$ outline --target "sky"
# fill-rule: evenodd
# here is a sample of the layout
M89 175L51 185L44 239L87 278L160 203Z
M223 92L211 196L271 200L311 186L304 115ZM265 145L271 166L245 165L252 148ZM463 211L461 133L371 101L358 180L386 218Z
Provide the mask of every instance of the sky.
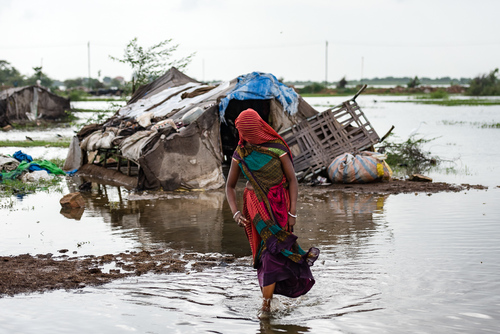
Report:
M0 0L0 60L6 60L23 74L32 75L34 66L41 66L49 77L60 80L90 76L96 78L123 76L128 81L133 73L127 65L111 60L109 56L121 58L129 41L137 36L139 45L149 47L169 38L179 46L171 59L177 59L195 53L193 60L184 72L195 79L203 81L228 80L253 71L268 72L287 81L323 81L336 82L345 76L347 80L392 76L397 77L474 77L500 67L500 0L301 0L167 0L116 1L26 0Z

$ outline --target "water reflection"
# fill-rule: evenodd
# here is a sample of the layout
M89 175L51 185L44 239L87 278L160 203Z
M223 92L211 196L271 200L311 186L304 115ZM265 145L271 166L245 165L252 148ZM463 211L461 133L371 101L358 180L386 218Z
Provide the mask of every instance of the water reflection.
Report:
M60 214L69 219L73 219L79 221L81 218L83 214L85 209L83 208L66 208L62 207L60 211Z
M262 319L260 322L260 330L256 333L263 334L273 334L282 332L292 334L299 334L306 333L310 332L310 328L308 327L290 324L289 325L277 324L272 324L271 319Z
M235 224L223 190L202 192L132 193L123 188L94 183L91 191L83 194L86 201L85 215L92 217L100 217L117 231L132 231L144 247L166 247L175 249L205 253L211 252L233 254L238 257L251 255L244 231ZM380 228L384 205L388 195L346 193L304 188L300 191L298 203L300 216L296 228L296 232L303 247L318 246L322 245L333 248L338 244L349 245L355 250ZM72 218L79 219L80 212L74 212ZM69 191L77 189L79 183L74 183ZM237 196L241 195L242 187L239 187ZM66 216L71 214L60 212Z

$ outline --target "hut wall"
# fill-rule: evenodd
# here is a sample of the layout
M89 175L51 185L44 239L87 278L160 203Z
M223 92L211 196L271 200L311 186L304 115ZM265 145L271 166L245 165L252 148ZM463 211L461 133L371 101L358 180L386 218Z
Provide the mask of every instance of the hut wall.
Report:
M40 118L45 119L56 119L61 118L65 116L65 111L71 109L69 100L43 90L39 92L38 101L38 114Z
M154 189L161 186L164 190L174 190L180 187L191 189L201 188L206 189L216 189L224 186L224 179L222 173L222 160L219 123L217 106L206 111L199 119L177 133L157 141L151 150L146 153L139 161L141 168L138 185L138 189Z
M31 113L32 111L33 91L30 89L23 89L17 92L16 92L7 98L7 115L10 120L28 120L27 113Z
M33 120L35 117L43 119L55 119L65 117L65 110L70 110L70 103L68 99L63 98L51 93L45 89L32 86L30 86L23 89L18 90L6 98L6 113L9 120L30 120L30 116Z

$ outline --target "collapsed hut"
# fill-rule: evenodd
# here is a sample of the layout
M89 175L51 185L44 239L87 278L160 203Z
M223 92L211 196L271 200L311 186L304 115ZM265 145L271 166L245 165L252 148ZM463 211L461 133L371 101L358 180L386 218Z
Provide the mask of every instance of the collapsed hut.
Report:
M70 109L70 101L51 92L42 86L32 85L29 86L10 88L0 91L0 127L4 127L14 122L21 122L41 120L55 120L65 117L65 111Z
M290 140L293 130L318 117L319 113L304 100L291 88L278 81L272 74L255 72L215 85L204 84L185 75L172 67L166 74L151 83L139 88L124 107L120 108L111 118L101 124L93 124L83 127L73 139L64 168L68 170L79 168L79 174L115 182L139 190L160 189L166 190L189 189L215 189L224 186L223 165L229 164L233 152L238 142L238 135L234 123L240 112L248 108L253 109L278 132L284 132ZM304 156L303 161L307 160L307 149L298 138L292 147L293 153ZM350 122L337 124L341 127L352 126ZM315 163L316 170L324 168L321 164ZM306 172L307 168L302 168L296 172Z

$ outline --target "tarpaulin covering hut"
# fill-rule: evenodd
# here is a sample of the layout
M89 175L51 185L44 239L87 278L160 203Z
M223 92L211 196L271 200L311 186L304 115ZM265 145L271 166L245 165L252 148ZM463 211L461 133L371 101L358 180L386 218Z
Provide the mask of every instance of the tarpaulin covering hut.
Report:
M72 142L64 169L69 170L78 167L81 174L106 177L107 169L111 168L122 171L125 167L127 176L122 182L141 190L162 188L166 190L174 190L180 188L192 188L214 189L224 186L222 166L225 161L229 161L238 141L234 121L241 111L251 107L278 132L317 114L294 90L278 81L272 74L253 72L215 86L201 83L180 72L175 68L171 68L167 73L153 82L140 88L131 98L127 105L118 110L114 116L102 124L94 124L82 128ZM113 174L107 178L116 178Z
M34 85L7 89L0 92L0 127L6 126L12 121L33 121L38 119L49 120L59 119L65 117L65 111L70 109L70 104L69 100L52 93L47 89L40 86Z

